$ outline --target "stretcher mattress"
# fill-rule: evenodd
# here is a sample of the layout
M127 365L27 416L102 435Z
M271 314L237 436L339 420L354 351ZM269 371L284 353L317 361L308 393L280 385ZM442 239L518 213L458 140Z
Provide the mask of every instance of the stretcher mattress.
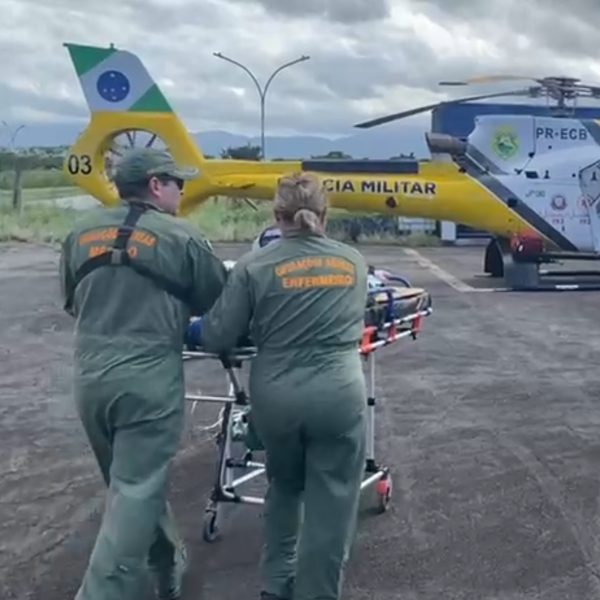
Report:
M426 290L416 287L402 287L380 285L370 288L368 295L364 320L366 330L374 330L369 337L371 342L377 341L378 337L377 332L388 328L391 323L412 320L415 316L431 309L431 297ZM186 346L188 350L200 349L202 345L201 336L202 318L193 318L188 329L186 337ZM238 342L238 347L250 347L254 345L251 340L245 339ZM412 327L411 322L406 325Z
M388 322L409 317L423 311L431 308L431 296L426 290L416 287L409 287L384 286L370 290L365 311L365 325L379 327Z

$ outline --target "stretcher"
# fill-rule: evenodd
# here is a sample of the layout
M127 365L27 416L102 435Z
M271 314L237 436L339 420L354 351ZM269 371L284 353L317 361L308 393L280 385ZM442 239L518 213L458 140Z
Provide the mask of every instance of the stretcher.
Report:
M239 347L226 356L212 353L188 343L183 353L184 361L215 360L221 363L227 375L227 393L216 396L186 393L186 400L195 403L216 403L222 405L218 420L214 425L217 429L217 461L214 485L206 506L203 525L203 539L207 542L214 542L220 535L221 505L229 503L257 505L264 504L264 497L242 493L241 487L265 473L266 465L254 456L264 449L252 426L250 399L241 380L241 372L245 364L252 360L258 350L252 346ZM363 334L358 351L365 361L368 390L367 405L366 461L361 490L374 485L378 511L383 513L388 509L392 496L392 479L389 467L379 464L375 456L375 351L406 338L416 339L421 330L423 318L432 314L431 297L425 289L412 287L407 280L387 273L371 271ZM234 454L235 443L242 446L241 453Z

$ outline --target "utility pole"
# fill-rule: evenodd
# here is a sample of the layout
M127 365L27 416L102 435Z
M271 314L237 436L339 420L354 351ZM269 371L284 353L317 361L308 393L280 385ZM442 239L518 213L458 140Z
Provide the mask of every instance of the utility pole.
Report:
M3 120L2 125L8 130L9 138L9 149L13 158L14 174L12 206L13 210L18 211L20 216L22 213L22 199L21 180L22 170L19 158L16 151L15 145L15 141L18 134L25 126L23 123L13 130L7 122Z
M293 65L310 59L310 56L304 55L296 59L281 65L271 74L263 89L255 76L249 68L239 62L225 56L219 52L214 52L213 55L240 67L251 77L258 91L260 99L260 117L261 139L261 160L266 160L265 133L265 99L269 86L276 75L284 69Z

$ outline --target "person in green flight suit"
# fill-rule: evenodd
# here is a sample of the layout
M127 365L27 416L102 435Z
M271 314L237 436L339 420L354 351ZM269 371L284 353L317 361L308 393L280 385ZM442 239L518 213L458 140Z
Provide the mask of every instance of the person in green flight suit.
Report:
M151 149L133 150L122 158L113 179L122 202L114 207L94 210L77 224L63 242L60 264L60 281L65 310L75 317L74 393L79 416L109 491L100 530L76 600L128 600L142 598L148 566L155 575L158 598L162 600L179 599L181 581L186 562L185 547L178 536L166 496L167 473L178 446L184 418L184 381L182 352L185 332L191 315L202 315L212 306L224 287L227 271L206 240L191 225L175 216L185 180L195 178L194 170L178 168L169 153Z
M268 487L265 505L265 541L262 558L262 599L331 600L340 599L344 569L354 537L362 477L365 469L366 389L358 348L363 329L367 292L367 266L359 251L325 236L326 197L317 177L301 172L280 179L274 200L274 214L282 235L278 241L247 253L236 263L218 300L202 320L200 338L206 351L225 353L248 336L257 349L250 373L251 418L266 451Z

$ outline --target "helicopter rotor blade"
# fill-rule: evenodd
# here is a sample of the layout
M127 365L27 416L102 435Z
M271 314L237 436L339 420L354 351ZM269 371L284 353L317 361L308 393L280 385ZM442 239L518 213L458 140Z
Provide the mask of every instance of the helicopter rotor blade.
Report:
M539 82L540 80L534 77L515 75L490 75L488 76L483 76L471 78L460 81L443 81L439 82L439 85L446 86L464 86L476 84L480 84L495 83L505 81L521 81L526 80Z
M429 111L443 105L450 104L457 104L477 100L506 96L527 96L532 94L532 89L528 88L526 89L495 93L472 96L460 98L423 106L381 117L354 125L354 127L364 129L373 127L393 121Z
M440 105L442 103L436 103L434 104L426 105L405 111L389 115L353 125L357 128L369 128L390 122L395 120L404 118L429 111Z
M481 84L496 83L504 81L510 81L527 80L535 82L540 88L549 92L551 96L561 95L572 98L576 96L587 96L598 98L600 94L600 86L583 83L577 78L569 76L551 76L539 77L515 75L508 74L506 75L493 75L476 77L467 79L460 81L440 81L438 85L458 87L476 84Z

